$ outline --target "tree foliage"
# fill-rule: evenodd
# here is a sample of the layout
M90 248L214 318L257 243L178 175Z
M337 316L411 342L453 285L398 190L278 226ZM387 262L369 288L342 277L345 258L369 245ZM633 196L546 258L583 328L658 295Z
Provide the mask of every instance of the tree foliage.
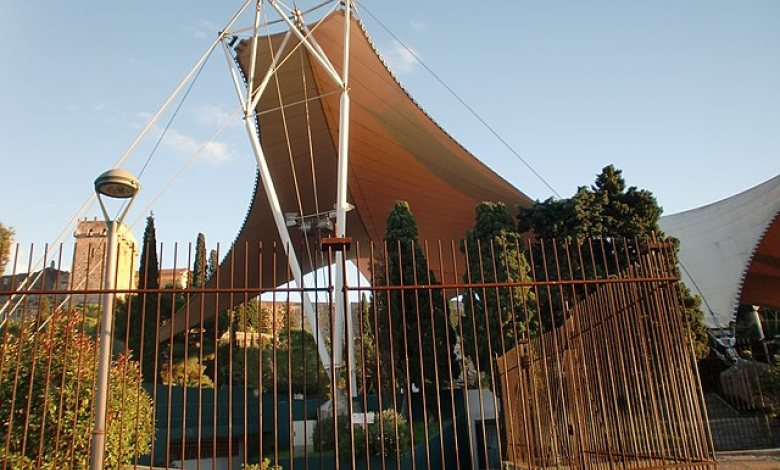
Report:
M159 294L150 294L130 295L126 298L117 302L114 327L114 339L117 344L122 344L131 357L141 363L142 373L145 381L154 383L157 374L165 363L165 359L170 342L158 345L157 341L160 335L159 329L165 327L165 323L170 317L172 312L178 311L185 305L185 299L182 293L164 292Z
M532 231L538 238L553 239L572 239L614 237L633 239L637 238L644 239L654 233L660 233L658 222L662 211L652 193L632 186L627 188L621 171L610 165L603 168L591 187L580 186L575 195L567 199L557 199L551 198L543 202L538 202L529 207L520 208L518 229L522 232Z
M203 233L198 233L196 242L194 260L193 262L191 287L196 288L200 288L204 286L207 273L206 249L205 236Z
M94 424L93 415L96 368L96 341L82 331L83 320L77 312L64 313L56 311L45 328L33 336L33 324L23 324L18 334L9 337L3 352L5 359L0 366L0 440L10 442L9 455L3 455L2 460L13 462L13 468L87 468L89 458L89 440ZM142 387L139 364L125 355L114 358L110 371L110 395L107 415L106 468L116 468L132 462L134 457L149 452L153 431L151 398Z
M295 394L305 394L310 397L325 397L329 389L329 378L319 359L316 343L312 335L305 330L295 328L278 332L276 339L264 336L256 343L242 345L232 340L219 344L213 353L204 354L204 372L210 376L218 388L230 383L236 386L242 386L246 383L247 388L286 395L290 393Z
M519 209L518 228L521 232L532 232L536 238L537 252L546 246L546 240L555 239L570 243L575 247L586 238L597 239L597 243L587 246L594 251L585 266L573 266L573 273L585 273L589 276L602 277L616 274L614 262L616 255L635 262L639 255L631 240L645 241L655 236L664 238L658 224L662 211L651 191L627 186L620 170L610 165L603 168L591 187L581 186L571 198L563 199L552 198ZM695 343L694 348L699 358L705 357L709 348L699 300L691 295L689 290L683 286L686 308L685 315L687 327ZM553 317L550 321L560 321L563 316L563 306L566 301L577 301L573 298L563 298L559 291L540 291L540 311L551 311ZM570 275L564 270L559 270L553 259L548 258L546 266L540 255L533 260L537 272L550 272L562 280Z
M243 466L243 470L282 470L282 466L278 465L272 465L270 458L263 458L262 462L255 463L251 464L247 464Z
M12 241L15 234L14 230L10 227L7 227L0 223L0 275L2 275L5 271L6 266L10 259Z
M704 322L704 314L701 308L702 298L692 294L685 284L680 282L684 299L685 309L685 323L689 331L692 342L695 355L698 360L705 359L708 355L710 350L709 345L709 338L707 328Z
M261 379L269 366L262 364L263 352L261 348L256 346L242 347L235 344L224 343L217 346L216 352L205 359L206 373L211 375L217 387L225 387L229 383L236 387L243 387L245 382L248 389L265 390L272 386L272 382L267 382Z
M253 298L239 305L230 313L232 316L232 323L234 331L249 332L269 332L272 328L272 312L267 308L263 307L260 298Z
M385 367L395 367L397 386L412 385L433 392L436 379L441 389L451 386L451 379L459 377L460 367L453 355L455 333L449 321L449 305L442 290L433 287L428 289L411 289L393 290L375 295L372 299L376 304L379 326L378 338L381 361ZM375 282L375 286L412 286L419 284L434 286L438 283L433 273L428 269L425 255L418 241L417 224L407 202L398 200L388 217L385 239L387 250L387 260L379 259ZM382 373L385 379L391 378L388 370ZM448 349L447 338L451 338Z
M324 397L329 389L330 383L328 373L321 364L317 351L316 341L310 333L301 329L292 329L280 333L275 345L272 341L267 344L263 350L264 372L264 381L270 389L275 382L277 393L295 393ZM274 348L276 348L276 352L274 360Z
M375 419L365 427L361 426L352 426L351 422L347 417L341 416L338 421L338 438L339 456L345 457L353 454L357 457L365 456L367 450L369 455L393 459L398 455L404 454L410 451L411 437L411 430L408 421L400 414L393 410L385 410L375 414ZM334 420L327 418L319 422L312 432L315 449L329 450L335 448L334 435ZM350 430L352 434L352 440L354 447L350 447ZM368 442L368 450L365 445L367 438Z
M375 328L368 299L364 293L361 297L359 305L359 316L354 328L355 332L361 340L354 345L356 361L358 387L363 389L369 394L376 393L378 385L377 380L377 357Z
M525 287L467 288L463 294L462 337L464 352L484 372L491 368L494 356L502 356L516 345L518 340L526 336L529 330L536 330L535 297L529 288ZM491 283L526 282L530 280L528 263L521 251L520 235L516 229L514 221L503 203L497 202L484 202L477 206L474 227L468 231L461 248L467 259L467 270L463 280L468 283Z
M194 387L213 388L214 384L210 377L206 374L206 366L201 364L198 357L193 356L181 361L174 363L172 367L169 367L168 363L163 364L160 374L162 384L170 384L183 387Z
M159 268L157 250L156 234L153 213L147 217L143 238L139 267L139 278L138 287L141 289L159 289Z
M213 277L216 273L218 269L219 265L219 259L217 250L213 249L209 251L209 256L207 268L207 274L204 281L207 281Z
M132 358L140 362L144 380L151 383L162 379L159 373L169 357L173 354L175 362L183 360L183 354L176 355L178 351L169 351L170 342L158 345L159 329L164 328L172 313L180 310L185 304L185 294L170 292L150 292L128 296L117 303L114 330L114 337L116 342L123 345ZM149 214L145 228L139 267L139 289L159 289L159 269L155 226L153 214Z

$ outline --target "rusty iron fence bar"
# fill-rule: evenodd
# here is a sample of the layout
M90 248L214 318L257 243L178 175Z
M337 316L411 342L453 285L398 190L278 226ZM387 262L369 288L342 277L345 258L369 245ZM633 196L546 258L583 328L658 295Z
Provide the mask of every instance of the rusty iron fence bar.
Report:
M350 252L353 268L344 264L344 289L336 291L331 267L342 244L328 244L324 251L303 247L313 279L302 286L286 284L291 277L286 247L260 243L216 249L223 266L210 272L202 261L198 273L192 271L198 253L193 245L159 245L153 253L118 252L113 331L106 464L108 468L388 469L587 468L715 468L714 449L672 250L667 242L608 239L569 241L496 239L471 241L354 243ZM90 447L96 361L103 262L99 243L85 253L60 246L53 263L34 277L32 246L24 274L16 271L21 251L17 246L11 274L0 284L0 304L15 304L0 320L0 468L83 468ZM332 360L324 365L317 346L318 331ZM303 294L313 301L313 325L304 311ZM755 404L764 398L752 391L743 391ZM137 279L138 260L147 268ZM336 311L338 295L347 308ZM346 337L336 337L339 322Z

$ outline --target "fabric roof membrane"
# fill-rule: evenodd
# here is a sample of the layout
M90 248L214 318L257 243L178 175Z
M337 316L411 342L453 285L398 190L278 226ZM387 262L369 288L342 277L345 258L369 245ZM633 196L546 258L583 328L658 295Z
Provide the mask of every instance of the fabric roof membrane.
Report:
M681 240L679 259L683 268L682 277L689 288L703 297L703 306L710 312L705 317L705 322L709 328L726 328L733 319L740 303L780 308L780 174L762 184L721 201L688 211L660 218L661 230Z
M351 44L349 90L351 101L350 119L348 200L355 208L347 216L347 235L365 246L368 241L382 242L385 231L386 216L396 200L407 200L416 216L421 240L438 241L460 240L472 225L476 205L485 200L504 202L512 211L516 205L529 205L531 200L462 147L424 112L401 86L377 54L361 24L353 17L350 39ZM283 211L309 214L332 209L335 201L339 107L339 90L307 51L291 38L283 55L293 51L282 64L257 106L261 142ZM280 260L275 271L268 262L261 270L229 269L233 266L257 265L261 241L266 254L272 245L281 243L264 190L258 180L249 211L232 250L219 268L220 286L231 278L234 287L270 288L288 281L287 266ZM337 11L308 27L337 70L342 70L343 12ZM256 77L264 75L284 36L280 33L259 38L256 61ZM239 296L208 294L203 300L208 316L244 300ZM236 48L239 65L246 77L251 61L251 40L243 40ZM323 266L323 260L300 254L302 270L308 272ZM292 229L290 233L296 247L308 242L317 253L316 240L304 240L300 230ZM454 268L445 259L444 281L456 281ZM185 329L183 316L179 313L174 320L174 334ZM439 273L438 259L431 259L432 269Z

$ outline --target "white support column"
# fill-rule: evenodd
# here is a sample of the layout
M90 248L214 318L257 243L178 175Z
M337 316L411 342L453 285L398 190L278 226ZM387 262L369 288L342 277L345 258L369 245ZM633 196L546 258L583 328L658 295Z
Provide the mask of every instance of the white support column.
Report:
M296 283L300 288L305 286L298 258L291 240L289 233L265 156L252 119L248 115L244 120L245 129L249 138L258 167L258 171L268 200L281 241L287 254L291 272ZM318 326L317 316L308 294L303 291L301 296L305 316L315 334L319 357L325 369L329 371L331 364L331 358L322 334ZM232 59L228 56L228 65L239 100L243 107L246 102L239 79L233 67Z
M261 5L261 0L257 0L255 8L255 15L254 19L252 43L251 50L250 67L248 79L246 96L249 98L244 101L244 117L250 116L252 109L250 102L254 87L257 51L258 43L260 19ZM273 63L270 68L273 68ZM284 46L280 49L283 50Z
M245 121L245 127L249 137L258 167L261 178L273 215L281 241L287 254L291 272L296 283L301 288L305 286L299 261L290 237L267 163L263 150L253 124L248 117ZM330 369L331 359L322 334L318 327L317 315L308 293L302 292L301 295L305 316L315 334L319 356L326 371Z
M247 114L256 108L257 105L267 86L277 69L278 64L283 52L286 48L292 34L288 30L282 41L279 48L274 56L267 72L255 91L248 93L248 97L253 97L251 104L248 108Z
M342 81L343 85L340 101L337 188L336 213L336 237L342 237L346 236L346 213L348 209L347 197L348 193L349 130L350 114L349 80L351 0L345 0L344 5L344 39ZM354 397L357 393L357 385L354 354L351 313L347 296L342 294L345 276L344 270L346 261L344 252L336 252L336 264L335 289L338 294L336 298L336 317L338 321L334 322L334 337L350 342L348 362L348 366L352 376L352 388L351 392ZM343 358L342 341L337 341L333 348L335 364L343 366ZM347 331L344 335L344 321L347 317Z
M347 312L350 312L347 316L346 335L346 341L349 341L348 367L352 377L351 384L351 393L353 397L358 397L358 392L357 388L358 384L356 362L356 346L354 330L354 321L352 313L352 305L351 300L347 298L345 307Z
M290 29L276 53L266 74L256 90L252 89L255 76L254 65L250 71L250 83L245 97L232 63L232 57L228 56L230 68L235 87L246 113L245 126L257 162L260 175L280 237L288 254L293 276L299 286L304 286L299 262L290 240L289 232L254 124L250 119L270 79L274 74L291 34L295 36L327 74L341 89L339 122L336 215L336 237L346 236L346 213L349 207L347 200L348 191L349 131L350 111L349 82L351 0L344 0L344 29L343 67L340 75L306 26L297 26L274 0L267 0ZM355 349L352 345L354 336L349 298L344 294L345 264L345 253L336 252L335 296L333 362L338 367L348 366L351 373L352 395L357 394L357 376L355 368ZM316 327L316 316L308 296L304 294L303 299L305 313L317 335L318 352L324 365L329 368L331 361L320 332ZM258 16L256 14L251 63L254 64L257 46L257 34ZM347 364L343 360L343 345L349 340Z

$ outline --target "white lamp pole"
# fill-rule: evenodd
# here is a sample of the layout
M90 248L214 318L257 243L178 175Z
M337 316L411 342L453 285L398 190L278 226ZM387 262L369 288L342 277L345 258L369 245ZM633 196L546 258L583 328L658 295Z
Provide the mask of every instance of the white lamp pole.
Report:
M90 458L90 470L102 470L104 466L107 404L109 391L109 373L111 357L111 337L114 303L116 293L114 292L117 266L118 231L136 195L140 189L140 182L130 173L121 169L112 169L101 174L93 183L106 223L106 245L102 307L98 348L99 361L97 375L95 410L95 421ZM111 219L101 196L118 199L128 199L128 203L116 221Z

